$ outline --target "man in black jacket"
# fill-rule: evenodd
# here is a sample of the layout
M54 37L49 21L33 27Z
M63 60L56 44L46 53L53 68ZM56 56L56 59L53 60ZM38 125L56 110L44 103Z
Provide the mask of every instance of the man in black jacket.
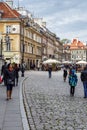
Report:
M81 81L83 82L84 92L84 98L87 98L87 66L85 67L84 68L84 69L81 73Z

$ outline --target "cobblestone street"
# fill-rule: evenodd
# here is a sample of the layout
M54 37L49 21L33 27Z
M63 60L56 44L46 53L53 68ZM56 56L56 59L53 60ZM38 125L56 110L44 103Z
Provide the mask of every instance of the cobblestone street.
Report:
M62 78L63 73L62 71L54 72L52 72L52 77L50 80L48 77L48 72L38 71L29 71L28 73L27 71L28 78L25 80L24 85L24 97L26 98L25 102L27 113L29 123L30 127L30 130L87 130L87 99L84 99L83 88L82 82L80 80L80 75L78 72L78 84L77 84L74 97L70 97L70 92L69 94L70 88L68 82L68 77L66 82L63 81L63 76Z

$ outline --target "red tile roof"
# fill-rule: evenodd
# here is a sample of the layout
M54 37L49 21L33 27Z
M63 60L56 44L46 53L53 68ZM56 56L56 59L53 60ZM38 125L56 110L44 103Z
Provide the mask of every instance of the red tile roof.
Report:
M3 11L2 17L0 18L17 18L21 15L15 10L14 10L8 6L9 5L4 2L0 2L0 10Z
M71 42L70 48L71 50L76 49L82 49L86 47L82 42L77 39L73 39L72 44Z

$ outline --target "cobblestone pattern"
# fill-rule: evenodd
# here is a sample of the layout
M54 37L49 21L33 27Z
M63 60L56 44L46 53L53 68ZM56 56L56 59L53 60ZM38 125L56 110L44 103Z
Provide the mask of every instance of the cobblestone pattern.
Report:
M68 84L68 78L66 82L63 82L62 74L62 70L61 72L54 72L51 79L48 78L48 76L47 72L30 72L29 74L29 78L26 80L25 85L25 90L24 90L26 101L28 119L30 126L30 130L87 130L87 99L84 99L83 96L83 87L79 77L81 76L78 73L78 84L75 91L75 95L74 97L70 97L69 91L70 88Z

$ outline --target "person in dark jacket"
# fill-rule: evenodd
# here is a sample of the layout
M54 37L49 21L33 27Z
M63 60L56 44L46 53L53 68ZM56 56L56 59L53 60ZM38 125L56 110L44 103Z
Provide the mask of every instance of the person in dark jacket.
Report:
M1 70L1 74L3 77L4 85L6 85L6 77L5 73L7 68L7 62L5 62L3 66L2 64Z
M65 83L67 76L68 72L67 74L67 69L65 67L63 71L63 78Z
M15 72L15 85L18 86L19 73L19 69L20 71L18 64L15 64L15 68L14 66Z
M7 92L7 96L6 100L8 100L12 98L12 91L13 87L15 84L15 71L11 63L9 63L5 74L6 74L6 84Z
M84 92L84 98L87 98L87 66L85 67L84 68L84 69L81 73L80 77L82 82L83 82Z
M52 74L52 65L48 65L48 70L49 78L51 78Z
M25 67L26 66L22 63L20 67L21 73L21 77L24 77Z

